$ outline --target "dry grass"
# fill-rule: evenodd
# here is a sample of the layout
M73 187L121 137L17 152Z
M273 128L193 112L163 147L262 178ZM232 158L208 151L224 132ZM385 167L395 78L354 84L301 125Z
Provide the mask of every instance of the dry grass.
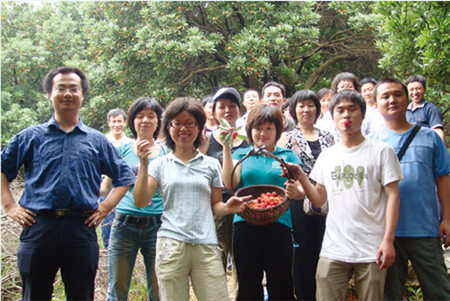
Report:
M1 228L1 301L12 301L21 300L21 281L17 266L17 253L19 242L19 236L22 228L19 224L6 216L2 209L0 218ZM100 253L99 266L96 277L95 300L104 301L106 298L108 283L107 250L104 249L101 242L100 227L97 231L99 239ZM130 290L129 295L129 300L148 300L146 293L146 280L145 269L142 256L139 254L137 258ZM421 300L422 298L413 295L413 291L417 292L420 287L413 270L411 268L407 286L413 290L405 300ZM53 300L65 300L63 285L58 274L55 281ZM23 189L23 183L20 181L14 181L11 185L11 189L16 200L19 199ZM231 275L227 275L227 282L230 296L230 300L234 300L234 292L231 277ZM348 300L355 300L354 295L353 285L349 285L349 291ZM191 287L190 297L190 301L195 301L197 300ZM446 259L449 260L448 264L450 265L450 250L447 250L447 254Z
M22 285L17 265L17 252L19 244L19 238L22 228L18 223L7 217L3 210L1 210L1 285L1 301L12 301L21 300L21 293ZM108 284L107 250L103 248L100 232L100 226L97 230L99 240L100 250L99 263L95 283L95 300L102 301L106 299ZM146 295L147 290L146 285L146 274L142 255L138 254L134 270L128 299L144 301L148 299ZM63 285L58 274L55 280L53 300L65 300ZM14 181L11 185L11 190L15 199L19 199L23 190L23 182L19 181ZM230 300L234 300L234 294L231 289L231 284L230 277L228 277L230 296ZM191 301L197 301L195 295L191 289Z

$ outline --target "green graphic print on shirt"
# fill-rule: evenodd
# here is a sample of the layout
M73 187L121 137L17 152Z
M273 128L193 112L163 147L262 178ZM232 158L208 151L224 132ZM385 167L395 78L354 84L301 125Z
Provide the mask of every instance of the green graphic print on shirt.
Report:
M348 190L352 188L356 180L360 188L362 188L364 178L366 180L368 176L365 172L365 167L359 166L355 170L353 166L347 164L344 167L342 173L342 166L336 166L334 171L332 173L332 178L336 183L336 188L339 188L342 181L344 187Z

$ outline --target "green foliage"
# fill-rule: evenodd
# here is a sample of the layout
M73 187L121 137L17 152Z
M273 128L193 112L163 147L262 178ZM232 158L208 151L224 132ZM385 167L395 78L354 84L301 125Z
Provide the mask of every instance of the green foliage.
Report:
M392 72L402 74L427 68L426 76L431 76L431 70L441 69L431 79L432 91L447 91L446 85L440 84L448 75L448 54L448 3L428 3L341 2L310 2L300 1L270 2L188 1L184 2L140 1L79 1L41 2L41 6L21 2L1 1L2 43L2 148L18 128L49 119L51 112L41 87L43 78L50 69L64 65L77 66L86 72L91 84L91 92L87 96L80 114L85 124L104 131L108 130L105 118L107 111L118 106L126 111L133 100L140 96L154 97L164 105L176 97L186 95L202 98L221 86L231 85L242 91L248 88L261 88L264 83L272 79L286 85L288 97L298 89L309 88L317 90L330 84L333 77L340 71L350 71L362 78L368 76L379 78ZM410 31L421 33L420 39L409 38L409 32L402 28L396 35L396 24L387 22L396 18L412 25ZM412 58L418 48L428 58L408 70L405 63L418 59ZM374 46L377 35L384 41L378 44L383 53L382 70L378 69L379 50ZM410 7L406 12L397 17L400 7ZM25 111L28 115L25 123L19 120ZM419 14L428 24L416 22ZM428 11L417 10L414 5L424 6ZM5 114L12 109L22 115ZM402 48L392 47L393 40ZM418 46L408 48L414 41Z
M412 287L407 287L408 300L411 301L422 301L423 299L423 295L422 288L420 287L416 288Z
M406 76L409 74L422 74L432 81L440 82L447 87L450 83L450 70L448 67L450 63L450 2L443 2L428 1L424 2L377 2L375 11L383 16L382 22L378 25L383 27L380 31L380 39L377 44L383 52L383 56L380 62L380 66L384 69L389 69L391 73L401 76Z
M379 62L381 68L393 76L405 80L412 74L423 74L427 80L427 87L426 98L437 104L443 116L445 126L450 115L450 99L448 95L450 82L450 3L444 1L408 2L377 2L375 12L380 15L378 28L379 38L376 44L382 50L382 57Z

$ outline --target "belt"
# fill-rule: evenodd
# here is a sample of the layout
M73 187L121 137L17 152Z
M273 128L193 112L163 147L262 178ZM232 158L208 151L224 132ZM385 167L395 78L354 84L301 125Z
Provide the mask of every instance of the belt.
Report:
M94 210L86 211L77 211L69 209L53 209L51 210L41 210L37 212L37 216L47 216L59 218L88 218Z
M126 224L131 224L144 227L147 226L153 225L157 226L161 224L161 215L143 216L136 216L125 214L117 213L116 211L115 215L115 219L122 222Z

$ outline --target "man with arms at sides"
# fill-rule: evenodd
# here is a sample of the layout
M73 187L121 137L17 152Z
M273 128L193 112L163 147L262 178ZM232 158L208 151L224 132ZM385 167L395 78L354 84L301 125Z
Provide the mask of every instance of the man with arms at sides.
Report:
M424 127L433 129L445 143L445 134L443 130L442 117L438 107L434 104L424 99L424 97L426 90L426 79L421 75L413 75L408 78L405 83L407 87L409 96L412 101L408 106L406 114L406 118L408 122L417 123Z
M400 161L404 179L400 184L400 197L401 201L399 218L394 243L397 256L394 264L388 269L385 291L385 300L401 300L404 293L404 287L408 272L408 260L410 261L418 277L422 289L424 300L450 300L450 286L441 243L447 235L446 248L450 245L449 237L450 233L450 158L445 146L437 134L429 128L421 127L410 143ZM394 79L384 79L377 84L374 92L376 96L378 109L385 119L385 126L373 135L373 139L389 143L398 153L414 128L414 124L408 122L406 117L408 104L407 88L401 81ZM442 222L440 219L435 190L436 185L442 210Z
M262 89L262 103L273 106L277 107L281 112L283 104L286 102L286 93L285 88L283 84L276 82L272 81L265 84ZM284 131L292 131L295 127L295 123L293 119L288 117L284 117Z
M399 196L399 182L402 178L401 168L395 152L388 144L366 138L362 135L361 126L365 111L365 102L360 93L348 89L333 95L330 105L330 111L337 128L341 134L341 142L321 152L309 176L317 184L313 186L305 172L297 166L289 165L290 170L300 182L307 196L317 209L328 200L329 211L327 216L325 234L316 273L317 288L316 293L317 300L345 300L348 282L354 271L355 275L356 291L360 300L382 300L387 269L395 261L394 240L400 203ZM286 168L282 173L287 174Z
M95 229L124 195L130 185L134 184L135 178L131 170L115 149L102 133L85 125L79 117L79 111L89 88L88 78L79 68L63 67L49 71L44 80L44 87L54 109L54 115L48 122L30 127L17 134L1 153L1 201L7 215L16 221L23 227L18 252L18 264L23 286L23 300L51 300L56 273L60 268L67 300L94 300L94 283L99 257L99 248ZM25 189L18 204L13 198L9 183L15 179L22 164L25 172ZM97 203L102 173L112 178L114 189L103 203Z

